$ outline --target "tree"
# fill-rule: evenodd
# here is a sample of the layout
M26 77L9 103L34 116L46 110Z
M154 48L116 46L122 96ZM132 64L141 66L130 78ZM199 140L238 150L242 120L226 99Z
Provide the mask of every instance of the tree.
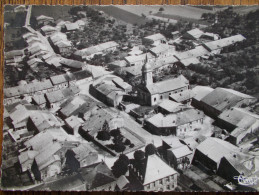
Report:
M111 130L110 133L111 136L116 137L121 135L120 129L118 127L117 129Z
M125 147L124 144L121 142L119 142L114 145L114 150L118 153L122 152L126 149L126 145Z
M134 152L134 158L136 161L140 161L144 159L145 157L145 152L141 151L142 150L138 150Z
M121 175L125 175L128 170L129 161L128 157L124 154L121 154L117 160L115 162L111 169L112 169L112 171L115 177L117 177L117 178L121 176Z
M162 6L159 10L160 12L164 11L164 8Z
M147 156L151 155L156 154L157 150L155 146L152 144L148 144L145 148L145 155Z
M102 129L104 131L109 131L110 130L108 122L105 120L103 124Z
M97 135L97 139L104 141L110 140L110 135L109 131L108 131L103 130L99 131Z

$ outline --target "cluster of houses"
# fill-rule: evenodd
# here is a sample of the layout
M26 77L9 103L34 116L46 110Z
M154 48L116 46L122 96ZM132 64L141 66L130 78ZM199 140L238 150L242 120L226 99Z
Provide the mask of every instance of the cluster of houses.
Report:
M36 67L39 62L58 67L62 66L66 73L50 77L41 81L34 81L29 84L25 81L20 81L18 86L4 89L4 134L10 136L13 142L20 144L17 161L20 167L20 173L28 173L32 181L43 183L33 189L67 190L107 190L107 191L136 189L148 191L169 191L176 190L178 185L179 172L184 173L192 164L205 167L226 180L237 183L234 177L240 175L251 176L256 173L255 158L249 151L258 138L252 134L259 132L259 116L249 111L249 106L257 102L256 98L231 89L200 86L191 88L188 80L181 73L168 79L154 82L153 74L163 70L169 70L170 66L179 65L187 66L200 63L200 59L219 53L222 48L244 40L242 34L222 39L212 33L204 32L196 28L189 31L180 37L179 32L173 32L173 43L183 40L192 40L195 48L182 52L177 52L174 45L169 43L162 34L155 34L144 38L142 43L149 46L148 52L144 54L142 46L134 46L124 60L114 61L107 66L111 69L123 68L129 76L141 76L141 83L133 87L121 78L109 72L107 74L94 76L93 72L86 68L84 62L99 54L103 55L116 50L119 46L116 42L111 41L73 52L74 60L60 57L70 55L73 45L67 38L66 32L71 32L81 29L85 26L85 20L78 20L73 23L60 20L54 28L54 18L41 15L36 18L42 35L37 32L28 32L22 36L28 45L27 49L7 52L5 60L7 65L14 65L21 62L27 54L29 58L26 63L32 68ZM106 123L110 131L120 131L120 142L128 147L122 152L126 154L142 149L147 144L130 122L135 119L139 127L149 132L151 136L160 137L161 145L154 154L144 155L142 159L130 159L127 173L116 178L111 170L92 146L94 144L102 150L106 150L114 156L119 156L120 152L113 151L107 144L115 140L110 139L102 142L97 135ZM213 128L221 129L215 132L203 124L209 119L214 119ZM86 94L81 92L81 83L89 83L89 90ZM80 16L85 17L87 13L80 11ZM73 174L63 175L69 169ZM22 11L25 7L15 8ZM49 45L54 51L50 51Z
M143 45L149 48L147 52L147 58L148 62L150 62L155 73L173 66L174 65L179 65L184 67L188 67L189 65L194 64L193 65L201 63L201 60L206 59L210 56L220 53L223 48L245 40L245 38L241 35L236 35L229 37L221 39L218 35L212 33L204 32L197 28L188 31L180 37L179 32L175 32L173 40L167 40L163 35L159 33L145 37L143 39ZM128 55L123 60L112 62L107 66L112 69L121 68L125 71L129 77L135 77L141 75L141 68L145 62L145 55L139 48L137 51L141 51L136 53L136 48L132 48ZM193 44L193 48L182 52L177 51L175 45L185 40L189 40Z

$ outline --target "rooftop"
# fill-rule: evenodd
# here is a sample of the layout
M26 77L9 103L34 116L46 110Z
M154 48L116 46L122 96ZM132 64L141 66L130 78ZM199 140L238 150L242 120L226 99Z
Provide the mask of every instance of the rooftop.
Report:
M149 39L154 41L158 40L165 39L165 38L162 34L158 33L157 34L149 35L151 36L147 36L144 38Z
M213 91L214 89L210 87L206 86L195 86L192 90L194 94L194 97L193 98L199 101L204 97Z
M182 75L179 76L175 78L168 79L163 81L157 82L147 86L146 87L150 94L158 94L168 92L185 87L189 85L189 81Z
M194 95L192 91L193 90L184 90L184 91L179 93L171 94L169 97L173 100L180 103L181 102L191 99Z
M239 92L231 89L221 88L217 88L215 89L200 100L201 101L211 106L220 111L224 111L226 109L234 106L239 102L245 99L252 100L256 100L256 98Z

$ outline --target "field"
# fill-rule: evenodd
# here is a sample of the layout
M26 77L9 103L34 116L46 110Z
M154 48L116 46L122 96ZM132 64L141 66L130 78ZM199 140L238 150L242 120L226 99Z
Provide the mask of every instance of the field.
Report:
M111 16L115 18L123 21L127 23L134 24L139 24L137 25L145 24L148 20L136 14L123 9L121 9L116 6L90 6L97 10L102 11ZM124 6L127 7L129 6Z
M53 17L55 21L56 20L61 19L66 21L67 20L71 20L70 14L68 12L72 6L66 6L68 5L60 6L35 6L35 4L32 8L32 16L36 16L35 17L42 15Z
M146 15L150 15L150 13L151 11L153 15L154 14L158 13L160 8L163 7L164 9L163 14L170 15L178 16L184 18L200 19L202 14L205 13L214 13L214 11L200 8L192 6L167 6L169 5L157 6L148 5L140 6L121 6L117 5L119 6L114 6L116 7L126 11L137 15L140 16L143 14Z

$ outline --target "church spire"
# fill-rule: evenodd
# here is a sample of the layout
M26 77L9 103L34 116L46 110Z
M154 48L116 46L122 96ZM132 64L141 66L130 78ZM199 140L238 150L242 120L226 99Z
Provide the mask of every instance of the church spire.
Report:
M142 78L143 84L148 85L153 84L152 69L152 68L149 62L148 61L148 57L146 53L146 58L145 58L143 67L142 68Z

